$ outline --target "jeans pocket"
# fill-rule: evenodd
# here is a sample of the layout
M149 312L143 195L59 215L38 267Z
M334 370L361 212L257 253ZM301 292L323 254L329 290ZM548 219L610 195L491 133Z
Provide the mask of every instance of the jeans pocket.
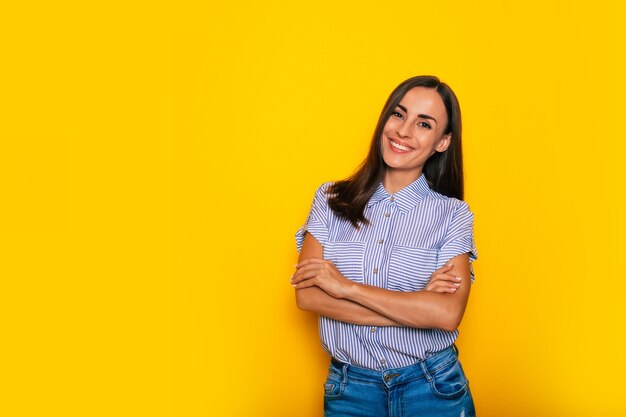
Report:
M433 394L438 397L444 399L455 399L460 397L468 391L468 387L469 381L467 380L459 360L454 361L431 374L432 378L430 385Z
M422 290L428 282L432 273L436 270L438 251L433 249L427 249L414 247L398 246L393 246L389 260L389 267L387 288L391 290L408 292Z
M335 398L340 398L343 392L345 385L343 381L343 377L331 364L328 374L327 378L324 384L324 395L326 399Z

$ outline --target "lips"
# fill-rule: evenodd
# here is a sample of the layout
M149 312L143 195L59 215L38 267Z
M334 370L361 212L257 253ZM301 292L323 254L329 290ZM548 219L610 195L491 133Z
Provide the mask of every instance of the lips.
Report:
M391 149L396 152L399 153L404 153L414 151L412 150L416 150L405 143L396 139L388 138L390 145Z

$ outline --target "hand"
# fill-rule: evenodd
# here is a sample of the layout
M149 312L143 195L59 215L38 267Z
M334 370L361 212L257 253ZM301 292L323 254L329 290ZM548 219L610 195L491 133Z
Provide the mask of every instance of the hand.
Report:
M460 286L461 278L448 273L452 269L453 265L450 262L445 265L433 273L429 281L424 289L426 291L431 291L441 293L454 293L458 288Z
M301 262L295 266L297 270L291 279L291 283L296 289L309 288L307 287L317 286L333 297L338 298L346 298L349 291L350 287L356 284L341 274L332 261L313 257Z

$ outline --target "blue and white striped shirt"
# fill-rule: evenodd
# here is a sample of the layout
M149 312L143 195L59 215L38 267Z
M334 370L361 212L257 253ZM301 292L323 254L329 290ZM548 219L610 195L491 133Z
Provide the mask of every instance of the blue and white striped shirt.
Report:
M465 202L442 195L430 189L423 174L416 181L391 196L380 183L367 205L364 214L371 224L355 229L348 220L340 219L328 206L326 190L331 183L325 183L317 190L307 222L296 234L297 248L301 250L305 233L311 233L323 246L325 259L332 260L343 275L354 281L397 291L418 291L424 288L433 272L457 254L469 253L471 262L478 258L473 236L473 215ZM378 370L408 366L420 361L453 344L458 335L458 330L450 332L439 329L419 329L407 327L376 327L356 325L338 321L320 315L319 328L322 345L329 355L340 361L361 367ZM471 282L475 278L472 271Z

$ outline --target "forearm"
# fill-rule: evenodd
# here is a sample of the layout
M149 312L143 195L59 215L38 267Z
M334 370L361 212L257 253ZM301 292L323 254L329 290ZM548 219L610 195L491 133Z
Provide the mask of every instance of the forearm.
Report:
M467 255L461 255L451 260L455 265L450 272L456 276L465 277L455 294L443 294L430 291L406 292L391 291L376 287L356 283L345 278L332 263L323 259L323 248L312 235L306 234L296 272L290 281L296 288L296 298L299 309L311 311L337 320L360 325L383 326L408 326L418 328L439 328L447 330L455 330L462 317L469 293L469 263Z
M296 290L296 298L298 307L303 310L315 312L322 315L336 320L358 325L381 326L401 326L402 324L358 303L345 299L340 299L333 297L318 287L311 287Z
M428 291L406 292L391 291L367 285L354 283L346 299L367 308L404 326L419 328L438 328L449 331L455 330L460 323L465 309L465 304L460 305L453 294L445 294Z
M468 254L461 254L448 261L452 268L448 273L461 278L458 289L451 293L441 293L430 291L402 292L388 290L373 286L353 282L346 286L346 291L341 293L341 298L349 300L368 308L405 326L420 328L437 328L453 332L459 325L463 317L468 300L471 286L471 274Z
M300 309L317 313L333 319L353 324L375 326L399 326L400 324L368 308L348 300L336 298L330 295L318 287L315 286L306 288L299 288L295 290L297 304ZM299 261L303 261L308 258L314 257L323 258L323 248L315 238L315 237L307 233L305 237Z

